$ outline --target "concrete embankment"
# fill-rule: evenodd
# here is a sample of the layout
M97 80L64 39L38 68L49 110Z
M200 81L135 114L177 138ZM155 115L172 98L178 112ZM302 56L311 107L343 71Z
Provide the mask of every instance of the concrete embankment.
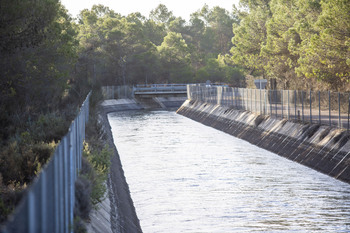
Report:
M217 105L187 100L178 110L177 113L237 137L245 140L257 146L275 153L286 158L304 165L323 173L345 182L350 183L350 145L349 134L344 130L338 129L312 124L304 124L300 122L294 122L283 119L276 119L268 116L258 115L245 111L241 111Z
M111 128L108 119L107 114L111 112L134 110L139 110L143 108L136 101L127 99L128 100L107 100L100 104L100 108L99 121L105 134L105 139L109 146L113 151L113 155L111 161L111 170L107 182L107 189L108 191L106 199L99 205L99 208L90 215L91 221L87 227L89 232L114 232L112 233L142 232L130 194L129 188L125 178L124 173L117 149L114 144Z

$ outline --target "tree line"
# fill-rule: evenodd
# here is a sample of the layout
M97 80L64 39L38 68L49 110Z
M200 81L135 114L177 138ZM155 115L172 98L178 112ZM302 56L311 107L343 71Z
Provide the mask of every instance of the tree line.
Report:
M233 30L234 36L232 40L233 46L231 52L233 62L243 67L250 75L263 77L273 81L282 89L294 88L299 89L310 89L348 91L350 75L350 2L346 0L240 0L244 10L237 11L240 24L234 24Z
M232 64L226 56L229 52L232 45L231 40L233 36L232 24L237 23L235 16L224 9L219 7L210 8L206 5L200 10L192 14L189 23L180 17L174 16L165 5L161 4L151 12L148 18L138 13L133 13L126 16L122 16L107 7L101 5L93 6L91 10L83 10L78 17L78 25L79 31L78 38L82 46L80 53L81 62L80 67L88 75L105 84L116 85L143 83L180 83L202 82L208 79L214 81L220 81L240 84L244 78L239 67Z

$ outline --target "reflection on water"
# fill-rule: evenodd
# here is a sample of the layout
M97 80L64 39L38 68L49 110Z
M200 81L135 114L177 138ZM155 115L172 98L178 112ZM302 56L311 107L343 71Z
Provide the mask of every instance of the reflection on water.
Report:
M125 174L142 228L144 232L286 232L350 232L350 186L339 181L252 145L246 142L178 115L173 112L160 111L152 112L113 113L109 115L115 142L121 158Z

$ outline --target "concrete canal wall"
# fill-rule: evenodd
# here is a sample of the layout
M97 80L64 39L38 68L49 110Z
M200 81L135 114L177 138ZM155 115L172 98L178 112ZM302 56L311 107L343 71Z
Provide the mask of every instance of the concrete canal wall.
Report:
M141 105L134 100L130 99L122 99L118 100L112 99L114 100L105 100L100 104L99 121L105 134L105 139L109 146L113 151L113 155L111 161L111 170L106 184L108 192L104 201L97 207L100 207L90 215L91 221L87 227L89 232L114 232L112 233L142 232L132 199L131 198L129 188L125 178L124 173L118 152L113 140L113 137L107 115L108 113L113 112L144 109Z
M278 119L267 116L259 115L244 111L236 110L218 105L187 100L178 110L177 113L204 124L212 127L249 142L257 146L275 153L286 158L304 165L335 178L345 182L350 183L350 145L349 134L344 130L312 124L304 124L300 122L294 122L283 119Z
M108 192L105 199L90 216L91 220L87 227L89 232L111 232L115 233L124 232L142 232L140 225L130 193L128 185L125 178L124 173L118 152L113 140L113 137L107 115L108 113L126 111L148 109L178 109L187 97L159 97L148 101L140 101L136 99L114 99L104 100L100 105L99 121L101 124L106 137L106 141L112 149L114 154L111 161L111 170L106 184Z

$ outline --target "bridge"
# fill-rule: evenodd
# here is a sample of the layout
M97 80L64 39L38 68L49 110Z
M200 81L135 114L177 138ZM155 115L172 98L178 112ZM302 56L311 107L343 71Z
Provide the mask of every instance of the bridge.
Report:
M143 84L139 85L135 85L133 88L133 95L136 97L145 98L150 97L148 98L157 97L183 97L187 96L187 84L154 84L148 85Z

